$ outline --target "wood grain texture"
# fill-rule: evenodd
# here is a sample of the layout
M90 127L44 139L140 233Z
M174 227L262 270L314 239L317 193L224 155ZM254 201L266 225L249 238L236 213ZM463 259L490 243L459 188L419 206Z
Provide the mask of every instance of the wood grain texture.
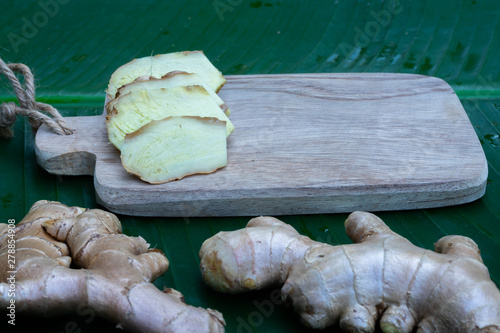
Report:
M127 173L121 165L118 151L109 143L103 116L66 118L77 133L70 136L59 136L42 127L37 134L35 143L38 163L50 173L65 175L93 175L98 202L115 213L142 216L240 216L306 214L346 212L357 210L376 211L426 208L460 204L476 200L484 194L487 175L487 163L479 141L460 102L449 85L440 79L417 74L299 74L227 76L227 82L219 94L231 109L231 119L237 129L228 137L228 166L212 174L190 176L181 180L160 185L150 185Z

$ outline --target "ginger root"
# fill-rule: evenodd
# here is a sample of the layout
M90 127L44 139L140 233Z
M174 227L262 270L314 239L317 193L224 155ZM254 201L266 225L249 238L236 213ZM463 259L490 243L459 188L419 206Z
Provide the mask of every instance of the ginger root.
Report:
M115 215L98 209L89 210L66 206L58 202L40 201L35 203L25 218L17 224L12 234L4 223L0 225L0 307L5 310L14 299L16 311L47 317L62 315L83 307L93 310L98 315L112 321L125 330L141 332L223 332L225 324L221 314L214 310L188 306L180 293L171 289L159 290L151 283L168 269L168 260L161 251L149 248L149 244L141 237L131 237L121 233L121 223ZM8 265L8 243L15 238L15 267ZM9 295L8 279L15 270L15 295Z
M490 278L487 268L482 262L477 245L470 238L459 236L445 236L435 244L435 252L416 247L403 237L393 232L375 215L364 212L353 212L345 222L346 233L356 244L334 246L314 241L300 234L290 226L272 217L260 217L250 220L246 228L230 232L221 232L204 242L200 251L201 270L206 283L218 291L235 293L282 285L281 294L287 305L291 305L300 316L301 321L308 326L321 329L331 325L337 325L346 332L374 332L378 323L384 333L401 332L500 332L500 292Z

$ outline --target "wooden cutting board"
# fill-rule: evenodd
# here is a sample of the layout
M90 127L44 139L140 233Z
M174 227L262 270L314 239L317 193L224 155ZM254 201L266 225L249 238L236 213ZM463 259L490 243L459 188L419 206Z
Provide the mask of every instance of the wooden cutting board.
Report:
M66 120L77 131L71 136L58 136L42 126L36 136L36 152L39 164L50 173L61 175L93 175L98 202L114 213L142 216L240 216L302 214L415 209L461 204L478 199L484 194L487 176L487 163L478 138L459 100L449 85L440 79L425 76L402 74L289 74L285 75L258 75L228 76L226 84L219 93L232 112L230 117L236 128L228 139L228 166L212 174L190 176L181 180L159 185L150 185L127 173L121 165L119 153L108 140L104 116L71 117Z

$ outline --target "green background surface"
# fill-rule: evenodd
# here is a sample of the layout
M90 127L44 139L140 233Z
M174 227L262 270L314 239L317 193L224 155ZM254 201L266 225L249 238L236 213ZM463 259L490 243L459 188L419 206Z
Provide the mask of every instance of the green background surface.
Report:
M203 50L208 57L225 75L320 72L375 72L416 73L439 77L449 83L458 95L475 129L488 160L489 171L486 195L475 202L459 206L422 210L383 212L378 214L391 228L419 246L430 249L440 237L450 234L467 235L477 242L495 283L500 286L500 174L500 24L500 4L498 0L436 1L322 1L253 1L231 0L199 1L98 1L55 0L25 1L3 0L0 21L0 55L7 62L22 62L31 67L36 77L38 100L54 104L65 116L101 114L105 91L111 73L119 66L137 57L183 50ZM199 272L198 250L204 240L221 230L231 230L243 227L250 218L144 218L120 216L125 234L145 236L149 243L165 252L171 263L169 271L155 283L158 287L169 286L182 292L189 304L217 309L224 314L230 332L299 332L307 332L290 309L281 304L274 304L269 312L260 310L259 304L269 300L272 290L233 296L218 294L204 285ZM0 139L0 223L12 219L20 220L36 200L45 199L86 207L97 207L92 177L51 176L37 165L34 153L32 132L24 119L18 119L14 127L15 137L10 140ZM93 316L75 314L49 320L18 316L16 328L40 332L107 332L115 330L113 324ZM343 230L343 222L348 214L326 214L307 216L287 216L282 219L312 238L333 244L350 243ZM12 91L3 77L0 86L0 101L14 101ZM7 323L3 317L0 328Z

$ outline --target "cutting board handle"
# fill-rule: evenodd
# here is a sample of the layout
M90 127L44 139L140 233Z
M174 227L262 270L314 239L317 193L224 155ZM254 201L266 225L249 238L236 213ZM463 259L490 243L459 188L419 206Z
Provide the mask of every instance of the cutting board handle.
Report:
M42 125L37 132L35 139L35 150L38 164L50 173L61 175L94 175L96 160L96 153L109 148L101 142L95 140L97 132L106 131L105 124L105 120L103 115L98 116L80 117L69 117L65 118L69 126L74 129L74 133L70 135L59 135L50 130L47 125ZM110 149L115 149L109 142Z

